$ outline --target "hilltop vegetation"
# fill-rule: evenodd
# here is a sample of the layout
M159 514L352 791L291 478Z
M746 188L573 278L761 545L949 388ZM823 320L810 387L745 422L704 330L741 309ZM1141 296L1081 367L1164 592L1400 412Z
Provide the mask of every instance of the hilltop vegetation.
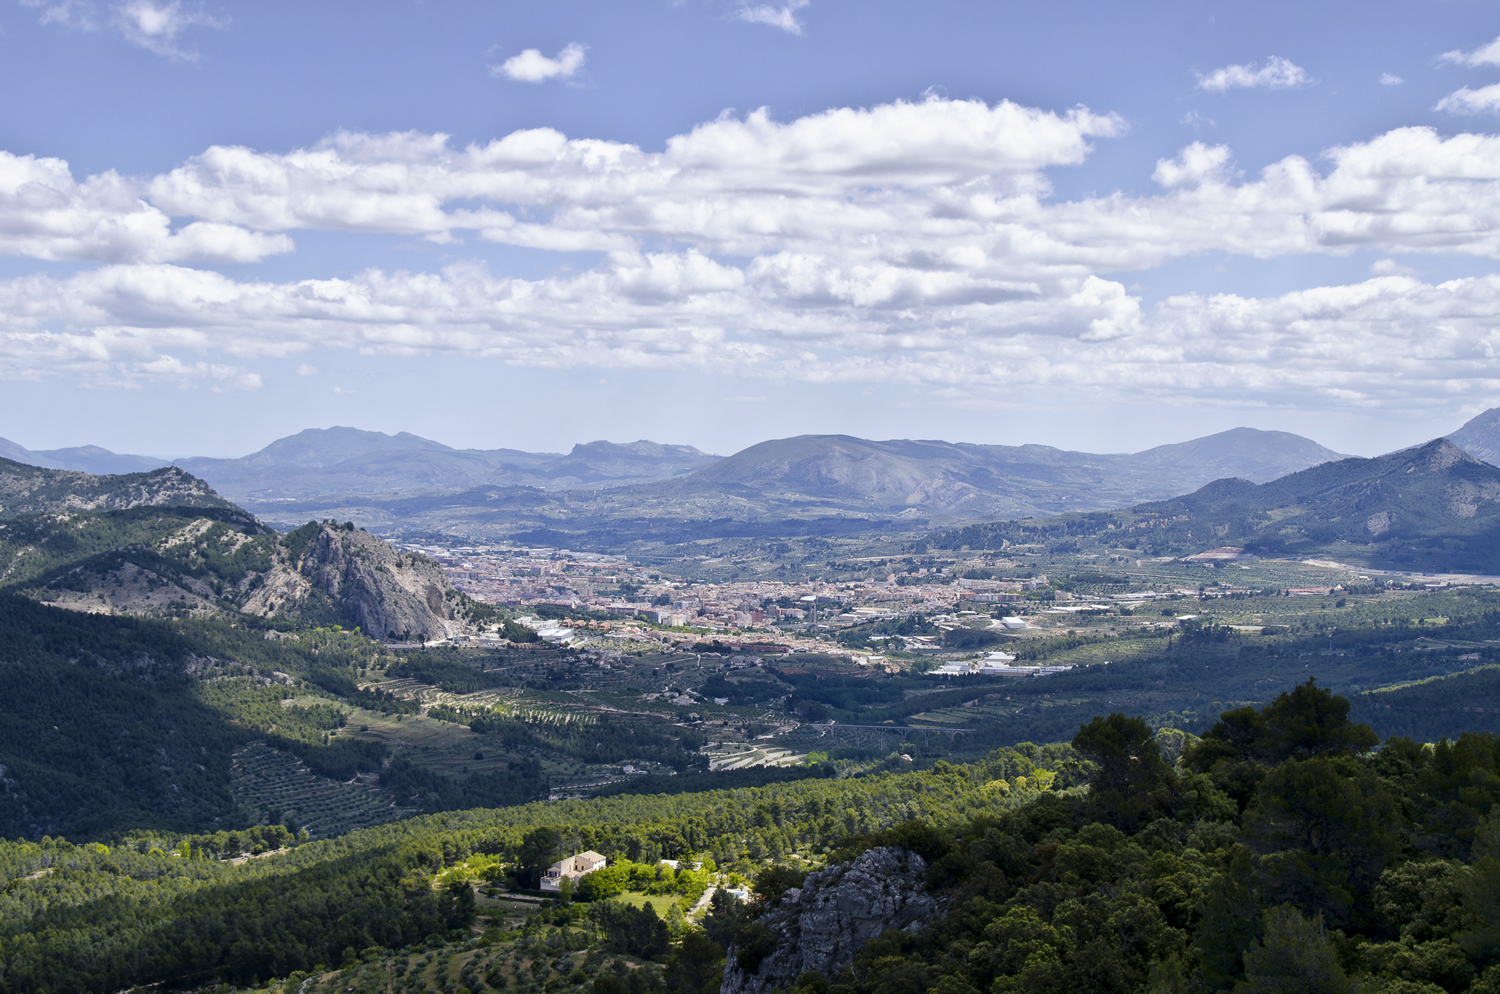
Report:
M211 508L223 510L237 509L233 504L217 495L204 482L177 468L168 467L151 471L119 475L97 476L77 471L45 469L0 458L0 520L44 512L123 510L143 506L165 506Z

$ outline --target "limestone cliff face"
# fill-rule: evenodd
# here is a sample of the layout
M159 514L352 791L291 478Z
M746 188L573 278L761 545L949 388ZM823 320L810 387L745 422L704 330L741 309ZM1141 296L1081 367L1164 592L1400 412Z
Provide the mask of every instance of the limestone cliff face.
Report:
M327 524L309 524L282 537L273 567L248 584L241 610L264 616L280 613L293 613L322 593L373 638L404 637L435 639L463 633L472 627L463 615L464 599L451 585L438 565L425 557L396 550L382 540L363 531Z
M350 525L311 522L282 536L216 493L202 481L175 467L125 475L103 476L24 465L0 458L0 586L21 590L53 605L83 611L178 617L210 615L236 609L260 616L282 615L305 623L355 625L374 637L442 638L470 631L474 604L453 588L437 564L423 556L400 552L380 539Z
M926 864L919 855L901 848L880 848L867 851L856 859L809 875L801 889L788 891L778 906L768 911L758 920L776 940L776 949L748 971L738 963L736 947L730 945L721 994L766 994L776 988L790 989L803 971L811 970L836 979L868 941L891 928L915 930L936 913L938 904L926 889Z

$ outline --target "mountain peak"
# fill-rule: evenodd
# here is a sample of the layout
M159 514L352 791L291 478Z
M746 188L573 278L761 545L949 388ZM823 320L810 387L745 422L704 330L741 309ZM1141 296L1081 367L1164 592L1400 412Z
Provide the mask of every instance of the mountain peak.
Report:
M598 440L585 443L576 443L567 458L627 456L653 458L676 457L693 457L714 458L691 445L665 444L647 440L639 440L627 443L616 443L605 440Z
M1445 437L1433 440L1418 448L1426 463L1426 468L1430 471L1444 470L1456 464L1465 462L1478 464L1482 461Z
M342 426L334 426L326 429L308 429L272 442L245 460L253 462L268 462L313 468L322 468L380 451L405 450L452 452L450 447L405 431L394 435Z
M1500 465L1500 406L1487 410L1471 419L1458 429L1445 437L1473 457L1495 465Z

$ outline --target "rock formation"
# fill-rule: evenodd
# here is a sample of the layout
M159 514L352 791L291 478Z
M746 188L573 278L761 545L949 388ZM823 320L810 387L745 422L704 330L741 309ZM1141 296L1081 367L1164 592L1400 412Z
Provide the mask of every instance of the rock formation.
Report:
M282 537L273 568L247 584L249 595L239 606L245 612L266 616L294 612L319 594L326 595L341 612L372 637L442 638L468 631L470 624L462 614L466 601L452 586L438 565L427 557L398 551L379 538L360 530L328 523L310 523Z
M810 874L801 888L787 891L777 906L764 913L757 922L775 939L775 949L757 963L742 964L740 953L732 943L728 953L721 994L765 994L774 989L790 989L803 971L811 970L833 979L849 966L866 942L891 928L917 929L938 910L936 900L926 891L926 861L909 850L888 847L869 850L853 861Z
M443 638L469 631L477 606L453 587L436 563L424 556L398 551L376 536L347 524L310 522L281 536L244 510L218 496L206 483L175 467L114 477L40 468L0 459L0 585L57 606L81 611L179 617L211 615L235 609L264 617L279 615L306 623L355 625L376 638Z

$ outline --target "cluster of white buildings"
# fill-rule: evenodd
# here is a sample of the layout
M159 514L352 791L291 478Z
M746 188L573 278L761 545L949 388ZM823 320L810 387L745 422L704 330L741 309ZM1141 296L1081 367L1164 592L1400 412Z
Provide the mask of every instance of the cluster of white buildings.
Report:
M423 553L439 563L457 587L478 600L525 609L551 605L645 620L667 627L756 628L778 624L814 623L821 626L843 627L915 613L930 614L954 610L961 600L1000 603L1022 600L1022 591L1046 585L1046 577L1030 580L986 580L958 579L946 584L901 585L893 573L879 581L833 582L752 581L721 583L689 583L664 576L659 572L617 556L550 549L479 546L450 548L405 543L404 548ZM571 632L540 630L543 640L565 643Z
M519 622L534 629L545 644L578 648L597 655L605 667L634 641L668 650L689 649L707 639L721 639L744 657L799 651L851 652L829 643L837 629L919 614L941 629L968 626L983 615L959 606L1023 602L1027 591L1047 586L1047 578L1001 579L941 578L947 582L921 582L928 570L849 582L746 581L717 583L683 581L617 556L548 549L476 546L453 549L406 545L437 560L458 587L477 599L517 607ZM992 652L984 659L949 663L931 672L935 675L1034 676L1058 671L1056 667L1012 666L1015 658ZM901 636L908 651L942 651L941 633ZM868 650L853 650L855 661L892 668L878 648L885 636L872 636ZM988 622L993 631L1017 632L1035 627L1017 613ZM1050 610L1056 613L1107 610L1105 605L1067 603L1068 594L1058 595L1065 602ZM553 621L564 611L575 621ZM600 621L600 614L618 617L618 622ZM639 618L660 627L648 628L635 623ZM479 638L499 639L497 632Z
M934 676L976 676L1031 677L1066 672L1074 667L1070 665L1034 666L1013 666L1017 657L1001 652L989 652L981 660L964 660L948 662L928 673Z

